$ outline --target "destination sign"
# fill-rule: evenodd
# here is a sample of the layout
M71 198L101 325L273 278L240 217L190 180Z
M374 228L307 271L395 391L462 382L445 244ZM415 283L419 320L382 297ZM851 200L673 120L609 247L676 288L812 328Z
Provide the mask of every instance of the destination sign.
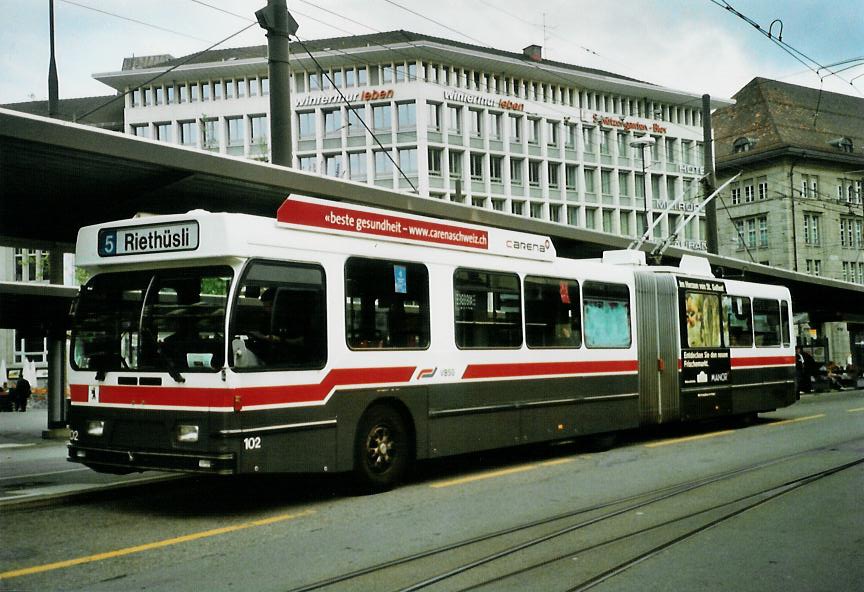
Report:
M100 229L98 237L98 256L105 257L124 256L154 253L196 250L199 245L199 229L197 221L182 221L184 222Z

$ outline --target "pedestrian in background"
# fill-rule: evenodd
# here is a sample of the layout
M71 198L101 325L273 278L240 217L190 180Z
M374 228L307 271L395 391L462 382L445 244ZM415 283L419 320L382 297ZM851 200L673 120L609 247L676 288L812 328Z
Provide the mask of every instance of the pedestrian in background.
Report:
M28 380L21 375L18 379L14 388L14 398L15 410L18 411L25 412L26 410L28 401L31 395L31 386Z

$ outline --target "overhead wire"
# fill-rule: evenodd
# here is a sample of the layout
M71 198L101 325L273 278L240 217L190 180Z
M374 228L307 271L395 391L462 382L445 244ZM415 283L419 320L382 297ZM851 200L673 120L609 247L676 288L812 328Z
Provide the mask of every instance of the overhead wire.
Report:
M83 120L98 111L119 100L124 98L136 90L148 85L204 53L241 34L258 23L251 23L245 27L214 43L204 49L185 57L177 63L134 87L131 87L127 90L113 97L109 100L78 117L78 120Z
M195 40L205 42L211 41L206 39L157 25L144 21L97 8L71 0L60 0L64 3L86 9L95 12L144 26L154 29Z

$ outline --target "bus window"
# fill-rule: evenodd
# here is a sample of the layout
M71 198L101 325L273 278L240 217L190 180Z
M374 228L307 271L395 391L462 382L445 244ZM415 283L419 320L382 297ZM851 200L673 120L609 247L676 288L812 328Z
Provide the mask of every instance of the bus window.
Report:
M782 343L783 347L791 347L790 324L790 316L789 303L785 301L781 301L781 327Z
M780 321L780 313L778 301L774 300L761 299L755 298L753 302L754 329L755 331L755 343L757 347L775 347L779 346L781 342Z
M513 274L461 269L457 269L454 274L454 312L456 345L460 348L519 348L522 343L522 320L519 276Z
M614 284L586 281L583 286L585 344L590 348L629 348L631 340L629 290L627 286Z
M542 348L577 348L581 346L581 312L579 286L577 281L551 278L527 277L524 282L525 296L525 310L526 342L529 347Z
M753 328L750 299L746 297L724 295L723 299L724 317L728 320L723 328L726 345L730 347L751 347L753 343Z
M426 349L430 343L429 297L428 269L422 264L357 258L349 258L345 265L346 304L345 314L347 344L352 349Z
M319 266L270 262L253 262L247 269L241 282L232 312L231 349L233 358L232 365L235 369L288 369L295 370L324 368L327 358L325 280L324 271Z
M182 372L193 371L215 371L223 366L225 346L224 331L228 289L232 279L232 271L226 267L193 268L110 273L94 276L82 290L73 323L71 363L74 369L104 371L131 370Z

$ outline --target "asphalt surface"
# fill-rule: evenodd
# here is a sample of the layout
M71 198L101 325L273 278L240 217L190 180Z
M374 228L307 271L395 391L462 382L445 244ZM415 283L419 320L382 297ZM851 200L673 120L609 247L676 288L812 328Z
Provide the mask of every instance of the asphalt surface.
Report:
M84 498L115 489L144 485L169 479L185 478L181 474L150 471L119 476L99 474L79 464L67 462L66 438L62 436L49 439L44 438L47 427L47 408L31 408L24 412L0 412L0 510L5 508L60 503L67 500ZM833 391L802 396L802 402L812 399L825 399L841 393ZM841 394L855 393L864 396L864 390L844 391Z

